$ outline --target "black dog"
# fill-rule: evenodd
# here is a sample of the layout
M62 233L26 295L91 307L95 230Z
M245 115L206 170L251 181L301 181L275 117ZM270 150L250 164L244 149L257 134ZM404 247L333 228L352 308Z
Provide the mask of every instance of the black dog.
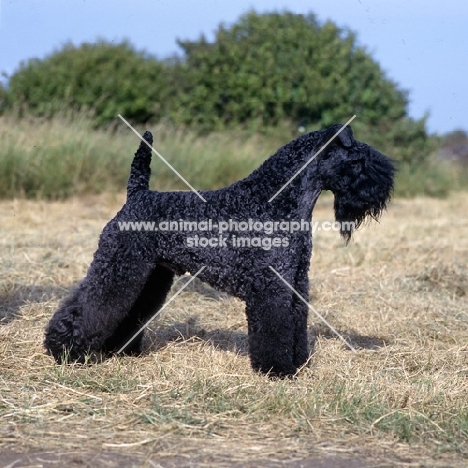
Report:
M281 148L248 177L220 190L199 192L205 202L194 192L158 192L149 190L151 149L142 141L133 161L127 191L127 202L116 216L104 229L87 275L71 296L63 302L51 320L46 332L45 346L57 361L67 360L83 362L87 353L116 352L123 346L126 353L139 353L142 333L131 342L127 342L164 302L175 275L189 272L193 275L205 267L198 277L217 289L238 297L246 302L250 356L253 369L276 376L293 375L308 358L307 322L308 308L278 277L272 268L307 301L309 288L308 273L312 247L312 235L305 222L310 222L314 205L322 190L333 191L336 220L341 223L341 234L348 242L354 229L368 217L378 219L391 197L395 169L391 161L371 147L354 139L350 128L337 125L329 129L305 134ZM340 129L339 135L318 155L313 157ZM152 144L152 135L147 131L143 137ZM282 191L269 201L283 187Z

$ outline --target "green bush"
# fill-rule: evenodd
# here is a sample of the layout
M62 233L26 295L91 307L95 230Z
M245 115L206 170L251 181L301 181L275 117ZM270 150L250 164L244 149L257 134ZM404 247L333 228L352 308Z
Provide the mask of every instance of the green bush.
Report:
M303 122L324 127L347 120L355 113L363 123L376 126L383 122L393 122L406 116L407 95L385 76L380 67L362 47L357 46L355 33L339 28L330 22L320 25L313 14L303 15L284 13L259 14L251 12L244 15L231 27L219 26L213 43L209 43L203 35L198 41L178 41L184 52L184 61L178 65L181 91L175 103L176 117L183 124L201 126L209 130L246 125L257 122L262 126L274 126L286 119L296 123Z
M250 11L231 27L219 26L214 42L210 43L202 36L198 41L178 41L184 52L184 60L178 64L179 90L170 115L176 122L209 131L242 127L264 131L265 128L281 126L290 121L292 130L304 125L306 130L325 128L335 123L345 123L353 114L358 115L352 125L360 139L368 142L395 159L414 164L427 160L433 149L425 128L425 118L416 121L407 116L408 94L386 77L381 69L364 48L357 45L355 34L330 22L320 25L313 14L299 15L287 13L258 14Z
M7 97L10 107L25 107L33 114L43 116L49 116L68 109L82 111L86 109L94 111L96 125L103 125L114 121L119 113L136 122L144 122L150 119L158 119L164 114L163 99L168 90L168 66L144 53L136 51L127 41L116 45L102 41L93 44L83 44L79 47L69 44L42 60L33 59L21 64L19 69L9 80Z
M92 111L94 126L99 127L115 124L119 113L134 124L166 122L204 134L222 131L254 131L266 136L278 132L289 136L280 142L296 137L298 126L313 130L345 122L354 114L358 116L352 125L357 137L407 165L417 167L426 163L434 149L433 140L427 136L425 118L416 121L407 116L408 94L388 78L364 47L359 46L355 34L330 22L320 24L314 15L298 15L287 12L262 14L248 12L231 26L220 25L212 43L201 36L197 41L178 41L184 56L162 61L136 50L127 42L112 44L104 41L76 46L69 44L42 60L35 59L22 63L18 71L11 76L6 91L0 88L0 98L8 108L47 117L67 111Z

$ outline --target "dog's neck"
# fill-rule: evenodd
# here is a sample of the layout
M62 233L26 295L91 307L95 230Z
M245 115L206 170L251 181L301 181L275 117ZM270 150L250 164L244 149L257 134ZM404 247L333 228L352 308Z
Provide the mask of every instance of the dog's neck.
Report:
M275 216L287 218L296 217L303 219L310 219L313 208L322 190L317 161L312 160L308 165L304 167L311 157L311 152L300 154L292 151L287 144L268 159L248 177L236 183L241 193L245 194L259 205L263 205L268 212Z

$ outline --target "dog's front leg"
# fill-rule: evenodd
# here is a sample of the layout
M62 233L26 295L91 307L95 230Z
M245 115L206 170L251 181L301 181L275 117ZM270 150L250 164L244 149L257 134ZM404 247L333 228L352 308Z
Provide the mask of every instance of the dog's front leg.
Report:
M274 377L287 377L295 374L297 370L294 360L295 325L291 315L292 295L285 292L279 296L273 291L266 290L262 295L248 301L246 309L248 323L249 349L251 362L253 369Z

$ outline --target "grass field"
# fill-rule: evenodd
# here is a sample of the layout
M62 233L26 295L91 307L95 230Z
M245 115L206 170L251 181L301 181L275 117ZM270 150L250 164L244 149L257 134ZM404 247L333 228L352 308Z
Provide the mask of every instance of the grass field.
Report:
M124 196L118 194L73 198L63 202L16 200L0 202L0 316L0 460L15 460L13 453L34 452L67 455L67 466L96 466L98 455L126 461L121 465L108 463L101 466L323 466L298 460L336 460L349 457L371 460L367 466L468 466L468 196L461 192L442 200L423 198L393 201L380 224L373 223L360 230L349 247L344 247L336 232L317 232L314 238L314 254L311 266L311 304L354 345L358 353L353 353L324 326L310 316L310 337L313 348L309 367L302 370L294 381L272 381L251 371L246 348L246 325L243 303L198 283L184 291L166 310L147 335L145 355L137 358L114 358L93 366L57 366L42 348L44 327L61 299L86 272L103 225L119 208ZM314 213L314 221L332 220L332 198L322 197ZM50 466L37 461L30 466ZM175 292L183 282L183 277L174 287Z

